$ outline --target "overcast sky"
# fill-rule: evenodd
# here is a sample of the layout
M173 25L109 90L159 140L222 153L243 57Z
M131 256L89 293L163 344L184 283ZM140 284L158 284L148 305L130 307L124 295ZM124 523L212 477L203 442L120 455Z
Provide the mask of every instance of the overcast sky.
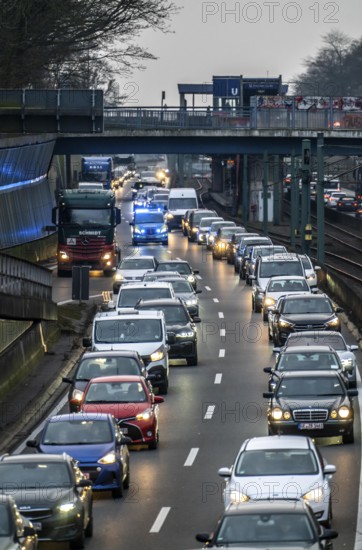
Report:
M138 42L149 49L158 59L148 62L145 71L136 70L132 75L120 80L120 93L127 96L126 106L160 105L162 89L166 92L166 101L167 106L179 105L177 83L212 83L212 75L242 75L246 77L277 77L281 74L284 82L293 81L293 77L303 71L303 60L309 56L314 56L322 44L322 36L335 28L353 38L360 39L362 35L362 0L300 0L296 1L282 0L232 1L174 0L183 9L173 17L171 23L172 34L150 31L143 33ZM200 98L206 106L211 103L211 98Z

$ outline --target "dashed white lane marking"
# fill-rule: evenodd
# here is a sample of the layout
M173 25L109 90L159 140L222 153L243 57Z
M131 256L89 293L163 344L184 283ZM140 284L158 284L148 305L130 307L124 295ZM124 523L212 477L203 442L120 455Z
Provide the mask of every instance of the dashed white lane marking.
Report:
M158 533L162 527L163 524L167 516L171 509L171 507L162 507L156 519L149 532L152 533Z
M201 276L197 274L196 277L198 280L202 280L202 277Z
M199 448L192 448L190 451L188 456L184 464L185 467L189 467L192 466L197 455L199 450Z
M213 298L214 303L219 303L219 300L217 298Z
M167 250L167 251L168 254L172 254L172 251L171 250Z
M204 418L205 420L210 419L211 419L215 410L216 405L209 405L205 414Z
M226 329L220 329L220 336L225 337L226 335Z
M209 286L205 286L205 288L207 291L211 291L211 288Z
M224 313L222 312L218 312L218 317L221 319L225 318L224 317Z
M215 376L215 378L214 383L217 384L221 384L222 379L222 375L221 373L217 373Z
M219 358L221 358L225 357L225 349L220 349L219 352Z

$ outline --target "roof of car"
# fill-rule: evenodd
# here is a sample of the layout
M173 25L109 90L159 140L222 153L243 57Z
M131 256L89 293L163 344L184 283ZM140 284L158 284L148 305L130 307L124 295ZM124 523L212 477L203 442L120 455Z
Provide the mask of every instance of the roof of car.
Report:
M288 500L284 499L277 500L276 498L272 500L268 499L262 500L262 499L246 501L241 504L229 504L225 510L224 515L240 515L245 514L247 515L252 513L259 514L265 513L266 514L270 513L277 514L285 512L288 513L299 512L303 511L307 505L302 499L297 499L293 500L288 497Z
M261 256L260 259L263 263L268 262L281 261L292 262L290 261L296 262L300 262L300 260L297 256L290 253L278 253L270 256Z
M165 264L171 264L175 263L176 264L181 263L185 263L189 264L190 263L186 260L179 260L175 259L171 260L172 259L168 260L161 260L158 262L158 266ZM160 271L162 270L157 270Z
M313 378L326 378L339 377L339 374L337 370L331 370L312 370L290 371L284 371L280 374L280 378L308 378L308 379Z
M309 437L298 435L276 435L274 436L261 436L252 438L248 440L245 449L249 451L250 450L275 449L306 449L310 448L310 441Z
M111 376L106 376L98 377L92 380L96 380L98 384L98 382L130 382L141 382L145 380L146 379L142 376L136 375L115 375ZM78 414L79 416L79 413L75 413Z
M304 276L296 275L278 275L270 277L269 283L278 280L300 280L305 281L305 277Z
M344 339L343 335L340 332L336 331L320 331L310 330L312 331L307 331L291 333L288 336L288 340L291 339L295 340L293 339L302 338L300 339L309 338L314 340L318 340L321 336L324 339L329 339L334 340L332 339L336 337Z
M146 259L150 259L155 260L155 257L151 255L142 255L138 256L132 255L131 256L127 256L123 258L122 258L121 262L123 262L125 260L135 260Z
M97 421L101 420L102 421L111 419L112 415L108 413L94 412L80 412L82 413L76 412L78 413L69 413L57 415L48 418L47 421L51 423L55 422L66 421L70 422L73 421L77 421L77 422L85 420Z
M120 293L127 289L142 288L146 287L147 288L168 288L170 287L168 282L158 280L156 281L145 281L133 282L127 283L121 286L119 293Z
M0 462L19 462L21 463L26 462L30 463L59 462L69 462L73 458L65 453L59 454L33 453L30 454L5 455L1 457Z
M300 353L334 353L335 351L332 346L326 345L307 345L309 346L303 345L299 346L288 347L284 350L281 353L285 354Z
M99 351L87 352L82 355L79 361L86 359L94 359L106 357L115 357L113 358L122 357L133 357L139 359L140 356L138 352L134 350L120 350L114 351Z
M159 318L163 316L163 312L154 310L144 311L141 312L132 308L127 308L127 310L123 309L123 310L117 312L113 310L108 312L100 312L95 315L94 319L99 321L106 320L127 319L136 320L140 318L140 317L145 318Z
M326 294L311 294L306 296L305 294L291 294L285 296L285 299L302 300L307 300L305 299L312 300L330 299L329 298Z
M175 305L184 307L184 305L181 299L177 297L175 298L166 298L149 300L145 299L141 299L137 304L135 307L138 309L141 305L158 307L163 306L161 307L175 306Z

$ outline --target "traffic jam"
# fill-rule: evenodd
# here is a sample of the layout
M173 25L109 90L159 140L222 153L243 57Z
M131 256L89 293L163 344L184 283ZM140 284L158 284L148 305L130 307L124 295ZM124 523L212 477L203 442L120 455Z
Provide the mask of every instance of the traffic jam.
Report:
M235 284L244 294L248 313L267 335L272 361L259 376L266 383L261 397L266 406L262 435L238 433L240 445L232 463L220 463L215 475L221 480L222 514L211 518L212 529L187 534L197 548L227 547L277 549L332 549L339 532L334 528L333 483L336 466L328 462L319 443L320 438L337 438L341 447L353 445L355 434L355 399L358 395L357 345L347 343L342 333L341 308L327 295L318 289L318 267L304 254L292 253L270 239L222 217L215 210L202 207L194 188L167 188L152 177L138 178L131 174L116 188L124 188L122 207L126 204L125 189L129 182L129 229L132 246L120 260L113 274L111 299L94 317L90 333L83 338L84 353L69 377L63 378L64 387L68 387L66 412L48 417L37 438L26 440L26 453L0 457L0 483L3 493L9 493L0 503L1 519L8 537L20 545L8 548L36 549L39 542L67 542L73 550L87 547L92 536L100 494L112 499L126 499L133 482L133 460L147 462L148 458L165 452L161 426L168 421L177 381L177 390L191 407L185 387L179 385L181 369L187 369L201 381L207 370L204 358L206 326L203 314L212 289L205 283L201 267L206 260L216 278L222 264L226 264ZM150 531L156 534L166 520L169 508L163 508ZM211 419L215 409L211 397L203 420ZM226 337L227 329L222 323L225 314L219 311L220 337ZM182 257L181 250L192 251L192 263ZM198 454L196 449L186 459L191 467ZM215 384L221 384L223 373L215 373ZM219 363L225 357L226 349L219 349ZM240 362L241 358L232 355L228 361ZM146 548L166 547L145 543ZM177 254L172 248L177 238ZM217 297L212 303L222 305Z

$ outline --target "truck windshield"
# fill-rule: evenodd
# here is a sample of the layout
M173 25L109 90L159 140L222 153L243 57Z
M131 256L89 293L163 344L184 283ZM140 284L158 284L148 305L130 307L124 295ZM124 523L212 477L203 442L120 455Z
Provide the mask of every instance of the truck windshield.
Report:
M196 209L197 207L197 202L196 198L191 198L182 197L178 198L170 198L169 201L169 210L184 209Z
M71 209L67 208L61 211L61 224L71 224L89 227L88 226L111 225L111 209Z

